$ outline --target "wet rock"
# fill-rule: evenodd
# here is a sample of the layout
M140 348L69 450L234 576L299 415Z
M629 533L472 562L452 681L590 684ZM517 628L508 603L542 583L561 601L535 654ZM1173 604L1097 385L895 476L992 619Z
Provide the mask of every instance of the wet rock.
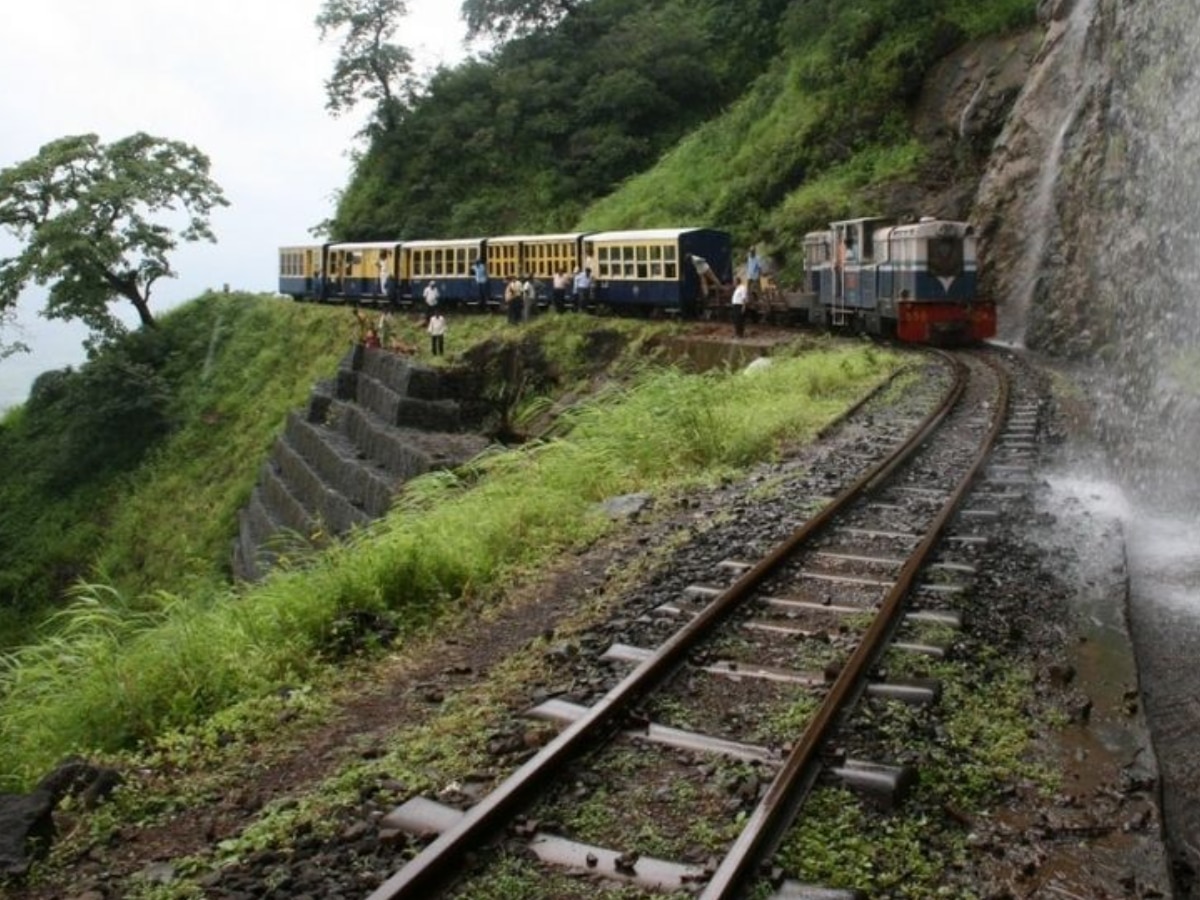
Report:
M26 875L33 861L47 852L55 834L53 818L54 798L48 790L40 789L29 794L19 795L8 794L0 795L0 875L18 877Z

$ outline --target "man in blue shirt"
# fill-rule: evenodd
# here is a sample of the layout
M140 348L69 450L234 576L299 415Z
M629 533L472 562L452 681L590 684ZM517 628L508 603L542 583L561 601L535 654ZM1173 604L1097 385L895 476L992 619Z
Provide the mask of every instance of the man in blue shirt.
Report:
M746 264L746 277L750 302L756 302L760 296L761 288L762 265L754 245L749 248Z
M489 289L487 268L485 263L482 258L477 258L474 262L472 268L477 286L478 299L481 307L481 311L486 311L488 307L489 295Z

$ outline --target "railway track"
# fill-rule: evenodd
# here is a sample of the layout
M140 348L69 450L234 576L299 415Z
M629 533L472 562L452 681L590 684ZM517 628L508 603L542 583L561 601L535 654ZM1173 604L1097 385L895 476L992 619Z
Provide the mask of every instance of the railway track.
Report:
M592 696L554 697L528 711L529 717L554 723L558 735L488 794L465 810L417 796L384 818L380 827L432 840L370 895L369 900L473 895L467 879L493 856L534 857L549 870L566 871L583 898L589 884L627 884L636 889L716 900L743 895L759 878L786 830L802 812L807 790L820 779L835 779L886 804L899 803L919 773L886 759L847 758L831 750L838 727L865 691L920 705L938 701L938 684L928 679L882 677L877 664L886 651L937 657L945 649L927 635L962 625L952 603L960 578L972 575L969 527L949 540L946 534L984 465L999 466L993 450L1007 422L1010 452L1020 453L1026 410L1009 417L1007 375L984 354L950 357L942 399L922 417L915 414L885 452L875 443L846 442L845 477L818 508L777 523L780 538L774 547L738 546L688 584L658 591L594 662L605 678ZM631 820L661 812L662 831L684 829L677 841L658 840L664 847L687 847L680 860L562 834L584 830L571 807L598 796L608 797L614 833L629 833ZM772 897L840 900L857 894L774 879ZM631 817L622 798L646 797L645 784L659 786Z

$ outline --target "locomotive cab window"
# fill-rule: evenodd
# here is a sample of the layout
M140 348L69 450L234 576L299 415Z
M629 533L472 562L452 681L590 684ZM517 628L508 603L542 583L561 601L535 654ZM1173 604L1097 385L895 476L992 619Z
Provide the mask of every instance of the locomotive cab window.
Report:
M943 236L929 238L927 251L929 274L938 277L948 277L960 275L963 270L963 242L958 236Z

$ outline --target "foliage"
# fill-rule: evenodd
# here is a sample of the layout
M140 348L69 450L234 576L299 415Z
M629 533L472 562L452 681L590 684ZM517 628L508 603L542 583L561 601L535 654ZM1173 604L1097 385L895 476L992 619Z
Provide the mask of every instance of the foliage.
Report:
M556 24L574 11L577 5L576 0L463 0L462 13L467 25L468 39L487 34L502 40L510 36L517 36Z
M183 591L193 580L221 578L227 569L228 545L238 511L250 493L264 451L287 410L301 404L314 381L331 373L351 334L343 311L239 294L210 294L168 313L157 330L134 332L98 351L81 369L47 372L36 381L26 404L0 421L0 609L10 612L19 629L0 628L0 647L13 642L42 617L39 610L56 608L61 592L77 578L97 576L131 594L150 588Z
M471 60L432 79L392 138L377 138L360 161L339 205L332 230L339 238L418 237L694 224L728 228L739 242L756 243L795 275L797 235L872 202L884 186L916 181L926 160L909 122L913 104L933 64L967 40L1034 24L1034 0L988 0L984 3L876 0L847 5L825 0L711 0L689 5L679 0L593 0L537 29L504 25L504 18L545 6L538 0L477 1L466 9L497 16L504 33L518 35L485 60ZM887 209L877 212L923 214L927 210Z
M9 655L0 674L0 739L6 748L0 782L26 783L70 748L115 748L150 739L167 728L193 722L231 704L314 676L333 646L337 624L356 611L387 616L407 635L437 620L472 596L485 596L515 571L593 539L613 525L594 508L606 497L641 489L668 493L696 481L711 480L774 453L781 442L811 434L897 363L886 354L831 349L784 359L756 375L716 374L686 376L674 370L644 373L631 393L610 392L574 411L567 433L514 450L490 455L458 473L435 473L415 481L389 518L298 568L278 571L262 585L244 593L199 585L187 594L156 594L150 607L144 599L101 602L102 587L83 588L53 637Z
M405 0L326 0L316 20L321 40L339 33L341 42L333 73L326 81L326 107L334 116L346 114L364 100L374 103L373 120L386 131L391 130L403 112L404 94L411 89L412 56L407 49L393 41L406 10Z
M766 54L744 54L724 33L728 22L744 20L732 0L709 0L697 5L675 0L595 0L577 7L554 28L537 30L496 50L489 60L473 60L436 74L393 132L376 136L358 164L339 204L331 232L339 239L368 239L390 234L411 238L466 234L567 230L587 204L654 161L700 121L719 112L765 64ZM764 9L782 5L763 1Z
M94 135L64 137L43 146L36 157L0 171L0 224L25 244L19 256L0 260L0 312L11 308L27 283L52 284L44 314L50 318L80 319L99 336L109 337L125 330L107 306L117 297L131 301L144 325L156 324L149 305L152 287L159 278L173 276L168 257L179 241L215 240L207 220L214 207L228 205L219 186L209 178L209 159L191 145L139 133L105 145Z

